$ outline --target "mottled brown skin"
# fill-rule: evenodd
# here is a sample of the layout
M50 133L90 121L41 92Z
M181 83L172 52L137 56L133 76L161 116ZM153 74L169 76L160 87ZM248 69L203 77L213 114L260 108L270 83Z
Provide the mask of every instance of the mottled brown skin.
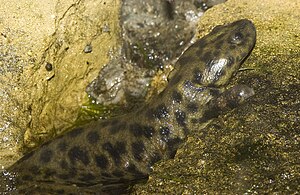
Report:
M108 120L98 120L77 128L51 141L46 143L36 150L24 156L8 170L12 176L15 172L15 177L10 183L11 187L16 187L18 192L33 192L45 185L45 192L53 188L48 186L77 186L77 188L90 188L109 185L147 177L154 163L160 160L173 158L178 148L185 140L189 132L199 130L204 123L217 116L222 110L235 107L253 94L253 90L243 85L236 86L224 92L223 88L232 76L239 68L244 59L248 56L255 44L256 34L254 25L248 20L240 20L230 24L214 28L212 32L196 42L181 56L170 77L168 86L158 97L154 97L151 102L135 112ZM64 193L64 188L50 192Z

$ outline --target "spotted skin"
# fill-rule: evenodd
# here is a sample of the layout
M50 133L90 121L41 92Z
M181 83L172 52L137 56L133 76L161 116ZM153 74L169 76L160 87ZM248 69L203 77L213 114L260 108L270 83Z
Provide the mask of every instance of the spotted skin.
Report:
M232 76L239 68L241 64L249 54L254 46L256 38L255 26L249 20L243 19L230 24L216 27L207 35L193 44L180 58L169 78L169 84L159 96L140 109L128 114L105 121L99 120L75 129L43 145L36 150L26 155L9 168L9 172L17 174L11 184L17 187L17 192L33 192L42 189L44 193L48 190L52 192L63 192L72 185L78 188L91 188L95 186L102 186L121 183L128 181L147 177L151 170L154 163L161 160L173 158L178 148L186 139L189 132L201 129L201 125L218 116L221 111L235 107L253 94L253 90L247 86L239 85L227 90L223 89ZM55 190L52 186L61 186Z

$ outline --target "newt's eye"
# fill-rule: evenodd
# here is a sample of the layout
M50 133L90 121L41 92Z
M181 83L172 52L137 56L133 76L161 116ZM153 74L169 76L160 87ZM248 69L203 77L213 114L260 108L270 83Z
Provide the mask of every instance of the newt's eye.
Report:
M242 33L240 32L238 32L236 33L232 35L231 34L230 41L231 43L236 44L240 44L242 42L243 38L244 38Z

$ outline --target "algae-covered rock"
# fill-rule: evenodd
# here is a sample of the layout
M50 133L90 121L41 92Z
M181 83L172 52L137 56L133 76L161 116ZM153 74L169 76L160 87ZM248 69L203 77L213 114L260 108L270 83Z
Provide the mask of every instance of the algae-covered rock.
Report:
M0 166L6 167L18 158L20 153L19 148L32 148L53 137L72 126L77 118L82 104L88 101L85 89L88 83L97 76L100 67L109 59L108 53L116 47L119 33L119 22L118 18L120 2L115 0L100 1L96 0L86 1L75 0L61 1L46 1L41 2L35 1L15 1L1 2L0 30L1 34L0 38L0 99L2 103L0 113Z

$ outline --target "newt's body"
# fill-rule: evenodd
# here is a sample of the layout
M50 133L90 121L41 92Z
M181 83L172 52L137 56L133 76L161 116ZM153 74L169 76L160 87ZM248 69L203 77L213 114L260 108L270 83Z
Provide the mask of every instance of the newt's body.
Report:
M158 97L154 97L152 101L140 109L132 113L107 120L98 120L77 128L43 145L36 150L26 155L7 170L11 173L15 173L15 178L8 184L19 193L53 190L50 192L64 193L64 186L74 186L78 188L92 188L98 186L116 184L136 179L147 177L154 163L160 160L173 158L178 148L185 140L189 132L199 130L202 124L217 116L219 112L227 107L234 107L253 94L253 90L246 86L239 85L225 91L223 87L239 68L244 59L248 56L255 44L256 34L254 25L248 20L240 20L230 24L216 27L212 32L196 42L181 56L170 77L168 86ZM61 186L54 190L50 186Z

